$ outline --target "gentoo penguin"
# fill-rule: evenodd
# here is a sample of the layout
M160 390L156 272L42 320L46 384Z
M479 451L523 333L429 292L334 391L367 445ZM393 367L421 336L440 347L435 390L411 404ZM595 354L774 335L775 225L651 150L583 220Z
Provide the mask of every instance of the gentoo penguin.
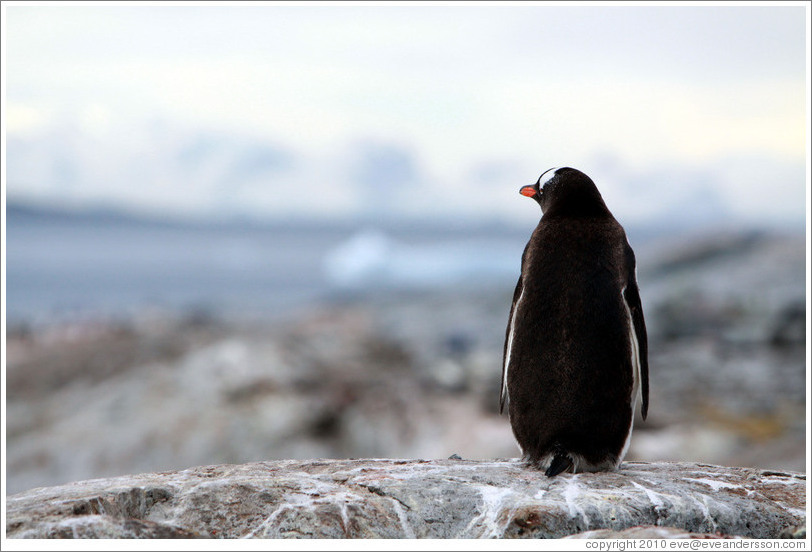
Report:
M503 357L500 414L507 401L510 424L526 462L541 469L550 477L566 471L574 472L616 470L628 450L637 402L642 398L642 416L645 420L648 408L648 377L647 336L636 276L635 256L623 229L606 206L595 184L586 174L566 166L545 171L535 184L522 187L520 193L539 202L543 214L523 253L519 277L509 315Z

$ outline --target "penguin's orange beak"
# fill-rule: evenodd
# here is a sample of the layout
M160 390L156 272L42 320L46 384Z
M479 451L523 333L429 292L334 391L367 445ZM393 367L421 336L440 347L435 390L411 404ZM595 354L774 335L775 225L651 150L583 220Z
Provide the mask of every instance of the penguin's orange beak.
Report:
M519 190L521 195L531 198L535 196L537 192L534 185L528 185L523 187Z

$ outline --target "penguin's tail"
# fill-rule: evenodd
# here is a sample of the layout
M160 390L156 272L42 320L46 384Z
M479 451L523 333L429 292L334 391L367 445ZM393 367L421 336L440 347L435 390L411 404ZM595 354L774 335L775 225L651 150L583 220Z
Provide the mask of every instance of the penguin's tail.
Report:
M553 477L569 469L573 466L573 461L569 454L559 446L556 446L554 453L553 458L545 473L546 477Z

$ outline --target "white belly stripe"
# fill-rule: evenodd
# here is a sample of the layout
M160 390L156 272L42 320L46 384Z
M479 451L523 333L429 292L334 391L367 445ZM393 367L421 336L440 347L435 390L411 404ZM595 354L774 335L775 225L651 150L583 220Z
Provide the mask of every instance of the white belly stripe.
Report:
M629 321L629 336L631 348L631 358L633 373L633 380L632 403L633 407L636 407L636 403L641 398L642 388L641 390L640 358L639 345L631 312L625 297L625 292L626 288L625 285L621 293L623 298L623 302Z
M631 421L626 439L618 461L618 466L626 454L630 444L636 408L637 404L642 392L641 385L639 344L634 327L634 324L631 312L625 297L626 286L621 291L623 302L629 321L629 334L631 354L633 384L631 400Z
M506 349L505 367L502 384L502 397L503 399L508 396L508 391L507 382L511 356L514 333L515 333L515 320L520 307L524 292L524 287L523 287L515 306L513 312L510 323L510 330Z

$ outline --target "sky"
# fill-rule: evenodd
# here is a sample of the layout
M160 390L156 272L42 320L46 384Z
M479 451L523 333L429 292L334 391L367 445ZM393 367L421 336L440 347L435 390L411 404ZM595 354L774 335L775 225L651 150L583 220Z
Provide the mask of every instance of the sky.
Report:
M180 4L34 5L4 1L6 200L76 208L105 207L160 216L343 219L386 217L515 221L539 217L517 191L552 166L574 166L592 176L617 218L641 223L668 219L705 223L727 218L766 222L804 221L808 182L808 3L753 5L608 5L508 3L504 4Z

